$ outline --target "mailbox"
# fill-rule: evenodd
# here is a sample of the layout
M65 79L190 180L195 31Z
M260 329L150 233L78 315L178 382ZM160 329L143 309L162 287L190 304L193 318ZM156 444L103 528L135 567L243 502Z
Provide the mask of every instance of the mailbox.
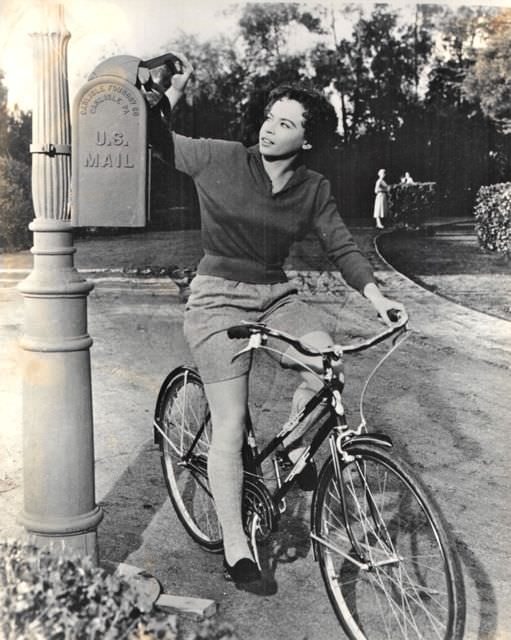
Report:
M148 216L149 172L150 162L147 135L147 106L143 95L136 85L139 59L132 56L117 56L99 64L76 96L73 107L72 136L72 225L78 227L88 226L103 227L142 227L146 225Z

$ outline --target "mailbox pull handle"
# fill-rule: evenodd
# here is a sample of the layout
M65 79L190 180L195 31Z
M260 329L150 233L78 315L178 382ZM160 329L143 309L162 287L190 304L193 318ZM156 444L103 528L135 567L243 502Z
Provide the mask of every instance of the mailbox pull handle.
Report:
M178 56L170 52L150 59L140 62L139 66L144 67L148 69L153 69L165 65L170 68L171 72L175 73L182 71L183 67L183 63Z

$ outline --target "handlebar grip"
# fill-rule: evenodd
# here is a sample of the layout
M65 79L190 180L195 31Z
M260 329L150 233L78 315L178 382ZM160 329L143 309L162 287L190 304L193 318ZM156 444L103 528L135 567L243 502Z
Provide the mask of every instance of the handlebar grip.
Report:
M227 329L227 334L230 339L248 339L251 335L249 327L243 326L237 325L239 326L233 326Z
M396 323L400 320L401 316L401 312L399 310L395 309L390 309L387 311L387 315L389 319L392 323Z

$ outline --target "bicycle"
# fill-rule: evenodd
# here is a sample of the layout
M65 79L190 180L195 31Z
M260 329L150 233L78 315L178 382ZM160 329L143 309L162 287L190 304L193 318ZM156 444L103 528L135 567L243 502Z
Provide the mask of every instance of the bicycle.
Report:
M249 339L245 350L263 348L282 353L266 343L270 337L292 346L304 355L321 356L323 386L298 413L287 421L276 436L259 452L251 423L247 424L244 453L243 518L256 560L260 565L258 547L277 529L279 517L286 507L285 496L324 441L328 440L329 454L321 469L312 498L310 532L313 550L333 609L347 636L352 639L415 638L457 640L463 637L465 614L464 584L455 545L438 506L408 464L396 457L391 439L384 433L369 433L363 411L364 395L372 375L409 334L406 317L366 341L318 351L289 335L258 323L246 323L228 328L227 333L231 339ZM222 535L208 483L207 459L211 430L209 411L200 376L193 368L179 367L168 375L160 390L154 418L155 441L160 445L163 470L170 497L179 518L190 536L204 549L214 552L222 551ZM393 345L379 362L366 381L360 397L361 422L355 430L348 426L342 402L343 381L334 373L333 364L344 354L363 351L392 337ZM299 458L283 476L276 454L283 442L314 411L318 414L312 439ZM261 463L271 456L277 482L275 491L268 490L261 472Z

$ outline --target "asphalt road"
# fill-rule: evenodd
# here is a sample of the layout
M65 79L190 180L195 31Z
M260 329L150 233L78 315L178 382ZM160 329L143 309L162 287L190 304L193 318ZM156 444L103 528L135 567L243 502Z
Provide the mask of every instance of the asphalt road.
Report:
M166 496L158 454L152 442L151 421L158 388L167 371L190 358L181 331L183 307L170 280L97 279L89 301L89 330L95 342L91 350L94 406L97 498L106 513L99 532L101 562L107 564L122 561L144 568L159 579L167 592L217 600L220 619L232 623L243 640L343 639L343 634L332 612L311 553L306 527L308 512L307 496L293 495L279 532L272 543L273 575L264 594L256 595L238 591L222 579L221 558L199 550L182 529ZM396 443L396 449L416 467L431 488L451 524L463 562L468 600L467 639L499 639L511 636L509 558L511 551L511 520L509 497L511 493L509 417L510 413L509 372L511 340L510 323L462 308L423 290L382 266L377 275L388 292L406 303L416 332L376 377L367 398L366 412L371 426L388 431ZM22 332L22 308L20 295L10 285L0 289L0 344L1 352L0 405L2 465L0 504L2 516L1 536L16 534L15 516L21 510L21 372L17 340ZM286 416L295 380L282 375L269 360L263 358L257 363L252 380L254 412L261 437ZM335 299L316 300L328 313L336 336L369 332L370 312L358 294L350 293ZM346 402L355 421L356 399L365 374L371 369L371 355L347 363Z

